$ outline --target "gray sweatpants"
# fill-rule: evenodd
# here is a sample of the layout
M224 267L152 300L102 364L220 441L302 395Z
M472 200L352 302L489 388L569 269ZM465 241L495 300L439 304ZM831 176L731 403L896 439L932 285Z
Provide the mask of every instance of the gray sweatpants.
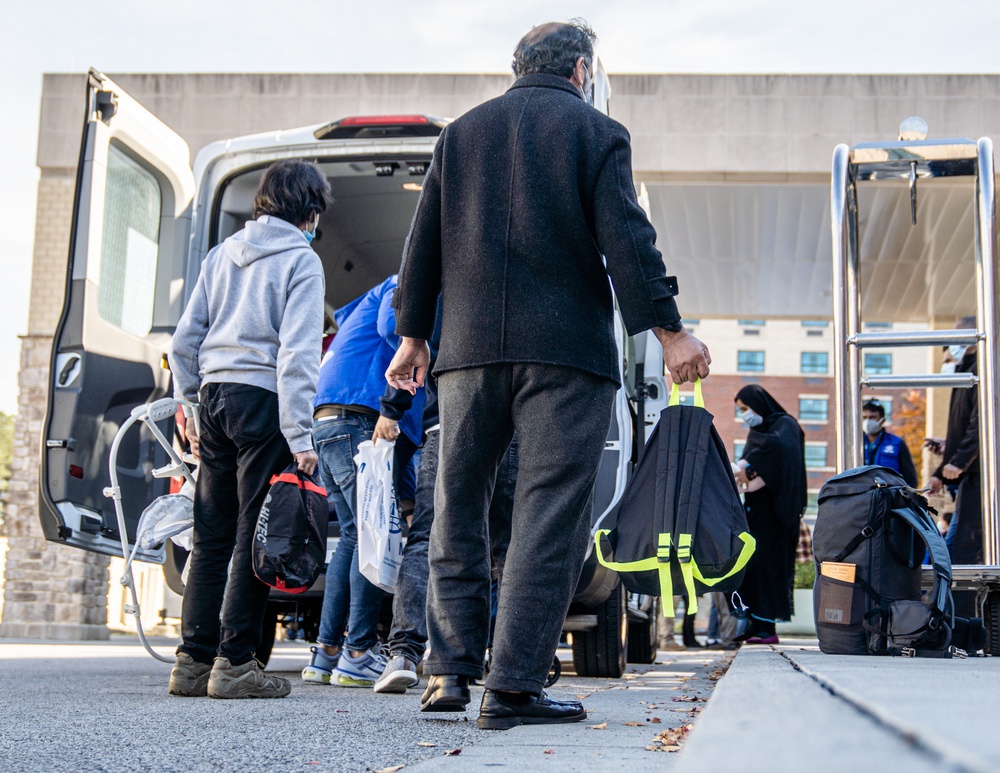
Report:
M550 668L567 611L578 582L589 538L594 484L608 432L616 386L611 382L572 368L537 364L499 364L442 373L437 381L441 419L440 460L435 492L436 512L429 545L430 575L427 612L430 653L424 668L427 674L458 674L481 679L489 629L490 605L490 549L487 521L497 468L516 428L519 438L519 470L515 489L510 542L500 590L491 667L486 686L491 689L540 692Z

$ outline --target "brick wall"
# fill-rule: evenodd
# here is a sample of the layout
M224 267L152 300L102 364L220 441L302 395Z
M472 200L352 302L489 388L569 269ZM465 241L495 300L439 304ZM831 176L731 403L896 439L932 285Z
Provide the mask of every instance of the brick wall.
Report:
M14 452L6 518L8 549L3 576L4 603L0 623L0 636L55 639L107 639L106 604L108 585L108 558L48 542L42 536L38 513L40 443L47 401L49 360L54 332L62 307L74 186L74 170L61 169L43 170L39 184L28 334L23 336L20 362L18 411L14 431Z

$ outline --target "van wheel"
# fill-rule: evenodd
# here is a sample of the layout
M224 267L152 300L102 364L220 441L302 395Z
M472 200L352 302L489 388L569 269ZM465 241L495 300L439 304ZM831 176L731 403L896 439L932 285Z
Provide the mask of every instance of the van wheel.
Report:
M278 612L270 605L266 608L260 643L256 651L255 656L262 666L266 667L273 649L279 617Z
M993 656L1000 656L1000 592L991 592L986 597L983 608L984 623L987 630L988 642L987 641L986 653Z
M638 609L647 615L647 620L632 621L628 623L627 652L627 659L629 663L654 664L657 654L657 634L656 625L659 612L659 598L651 596L638 596Z
M574 664L577 674L582 677L619 678L625 672L628 632L627 615L628 611L625 587L620 582L606 601L596 609L597 627L588 631L574 632L572 649Z

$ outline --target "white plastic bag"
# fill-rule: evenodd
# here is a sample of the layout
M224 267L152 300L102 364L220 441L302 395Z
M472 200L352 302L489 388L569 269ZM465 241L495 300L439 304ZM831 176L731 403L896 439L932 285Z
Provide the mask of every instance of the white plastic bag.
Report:
M357 469L356 487L357 491L358 560L361 574L374 584L388 592L394 592L402 557L403 543L393 481L393 460L395 444L381 439L376 446L371 440L360 443L354 459Z
M178 494L170 494L162 496L153 501L142 513L136 531L138 544L144 549L149 550L161 544L168 538L186 550L191 551L193 546L193 510L194 486L190 481L186 481Z

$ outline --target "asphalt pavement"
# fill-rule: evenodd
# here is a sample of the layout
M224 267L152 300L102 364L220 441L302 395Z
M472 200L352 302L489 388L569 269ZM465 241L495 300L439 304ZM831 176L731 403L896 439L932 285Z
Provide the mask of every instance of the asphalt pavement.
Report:
M585 723L553 727L522 727L503 732L479 731L474 724L482 688L474 688L472 705L464 715L429 715L418 712L420 688L401 696L378 696L370 690L302 684L297 673L308 660L308 646L300 643L277 643L268 669L293 678L293 695L281 700L231 701L170 697L166 690L170 667L149 657L133 637L117 637L106 643L47 643L0 640L0 769L23 771L325 771L436 770L471 771L501 767L557 771L616 770L625 766L632 772L670 769L679 757L677 740L695 723L728 659L719 653L702 651L661 652L657 664L631 668L622 680L588 679L575 676L568 661L562 679L548 691L556 698L582 697L591 715Z

